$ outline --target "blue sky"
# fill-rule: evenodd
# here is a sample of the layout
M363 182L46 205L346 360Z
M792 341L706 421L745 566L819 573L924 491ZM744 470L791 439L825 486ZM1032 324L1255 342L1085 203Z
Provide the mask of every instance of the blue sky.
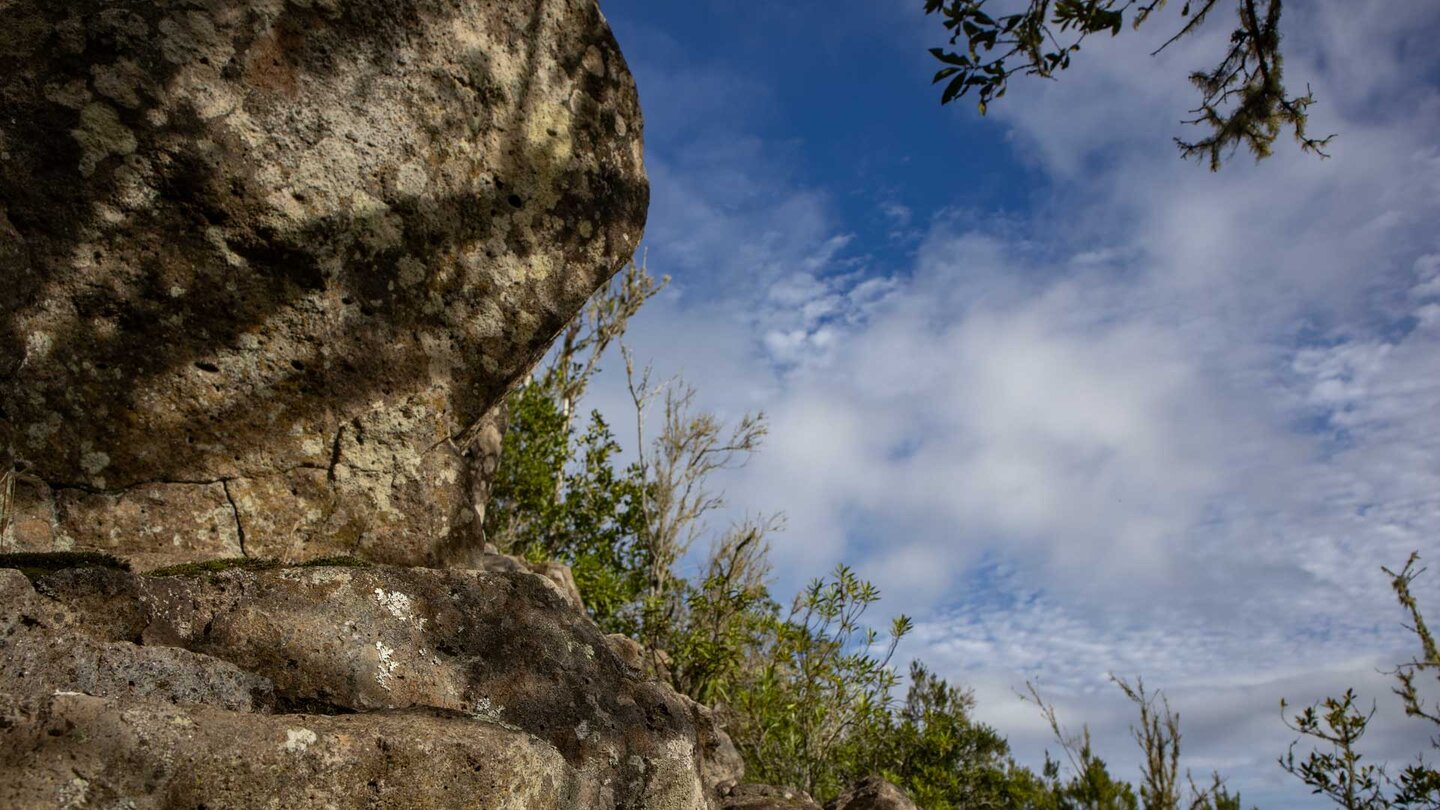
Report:
M1280 724L1279 699L1300 705L1352 685L1379 705L1368 752L1399 764L1426 745L1429 729L1402 718L1382 669L1413 654L1383 573L1413 550L1440 560L1440 112L1440 3L1323 0L1285 6L1289 80L1315 89L1314 131L1340 133L1326 162L1284 144L1263 164L1238 155L1219 175L1179 159L1171 142L1193 100L1185 73L1210 64L1229 30L1222 17L1204 34L1150 58L1166 26L1090 46L1060 83L1022 82L982 120L967 104L942 109L928 82L938 27L912 2L603 1L640 87L653 199L645 243L650 269L675 280L634 322L630 342L663 375L684 373L706 406L729 418L763 408L773 428L765 451L725 481L732 516L785 511L788 528L773 539L779 593L845 560L883 588L882 616L909 611L919 626L905 650L976 692L979 716L1006 734L1020 760L1037 766L1050 736L1038 713L1014 694L1033 678L1073 730L1089 723L1102 757L1127 778L1138 774L1129 707L1106 675L1142 676L1181 712L1185 763L1199 776L1216 767L1261 808L1323 807L1274 763L1293 736ZM623 383L611 373L593 395L606 410L623 408ZM1432 578L1419 599L1440 616Z

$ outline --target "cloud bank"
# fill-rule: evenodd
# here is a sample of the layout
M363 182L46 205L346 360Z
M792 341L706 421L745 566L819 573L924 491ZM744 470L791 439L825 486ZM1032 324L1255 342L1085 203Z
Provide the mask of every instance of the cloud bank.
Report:
M1400 762L1426 746L1427 730L1401 718L1380 669L1412 655L1381 565L1399 566L1413 548L1432 561L1440 555L1440 150L1436 5L1416 2L1362 15L1338 0L1288 8L1288 75L1311 84L1318 99L1312 129L1340 133L1326 162L1284 145L1260 165L1239 154L1219 175L1180 161L1169 140L1193 98L1183 76L1213 56L1220 30L1153 58L1143 35L1092 48L1062 82L1018 88L992 112L1017 151L1049 180L1027 212L916 211L891 190L874 194L873 214L894 236L884 244L858 241L829 187L801 182L785 168L796 146L752 134L770 103L751 79L708 68L702 78L677 77L665 53L635 66L663 120L676 105L696 124L650 149L655 205L648 237L650 264L676 284L635 321L633 342L664 373L683 371L722 415L766 409L773 435L762 455L726 481L734 514L785 510L789 528L773 542L782 593L843 560L882 586L885 611L915 613L920 626L905 650L977 690L980 717L1008 736L1021 759L1037 766L1049 732L1013 690L1035 677L1071 727L1088 722L1115 773L1135 776L1130 710L1106 674L1142 675L1181 711L1187 758L1197 775L1219 767L1250 801L1269 807L1319 806L1273 763L1292 737L1279 722L1278 698L1301 704L1353 685L1379 701L1372 755ZM897 50L923 52L932 22L904 19L887 33ZM621 408L618 382L606 382L597 394L604 407ZM715 92L702 104L680 89L697 80ZM1420 604L1440 612L1429 581Z

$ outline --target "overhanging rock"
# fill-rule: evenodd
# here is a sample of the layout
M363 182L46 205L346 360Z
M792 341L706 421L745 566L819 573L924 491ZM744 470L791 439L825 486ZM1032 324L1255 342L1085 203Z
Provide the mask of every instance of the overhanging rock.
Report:
M9 0L0 31L0 421L0 460L19 470L6 549L107 549L143 567L243 554L294 560L339 553L404 564L443 564L477 539L470 445L484 417L590 295L633 254L649 203L636 87L595 0Z

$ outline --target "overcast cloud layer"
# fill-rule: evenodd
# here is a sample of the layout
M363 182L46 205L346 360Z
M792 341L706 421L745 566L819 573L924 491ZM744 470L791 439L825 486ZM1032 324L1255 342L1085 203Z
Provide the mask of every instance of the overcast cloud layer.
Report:
M1170 141L1193 98L1184 73L1211 61L1228 29L1149 58L1160 30L1089 48L1061 83L1019 86L992 110L992 127L1047 180L1026 214L907 208L903 189L875 193L873 218L890 225L889 243L857 245L828 188L791 184L781 168L795 144L768 142L745 129L770 103L764 83L717 65L691 65L655 32L626 43L648 108L683 105L694 131L668 134L648 155L655 197L647 239L651 269L675 275L675 285L636 320L632 343L664 373L684 371L708 406L730 416L763 407L773 426L765 452L726 482L734 514L784 510L789 528L774 539L779 591L846 560L883 588L883 616L907 610L920 624L906 651L976 690L980 717L1007 735L1021 760L1037 766L1049 732L1013 691L1035 677L1068 725L1088 724L1115 773L1136 777L1129 709L1106 675L1142 676L1181 712L1186 763L1199 775L1219 767L1250 802L1266 808L1323 806L1273 763L1292 737L1279 722L1279 698L1302 704L1353 685L1380 703L1369 752L1399 764L1426 745L1429 729L1401 718L1387 677L1376 672L1414 654L1380 565L1400 566L1411 549L1440 560L1440 96L1436 86L1440 4L1402 1L1356 13L1356 3L1287 4L1288 76L1315 89L1314 132L1339 132L1326 162L1280 143L1276 157L1257 165L1241 154L1219 175L1180 160ZM923 55L933 25L899 4L888 36ZM1421 604L1440 616L1434 577L1422 581ZM614 378L596 393L602 406L621 407Z

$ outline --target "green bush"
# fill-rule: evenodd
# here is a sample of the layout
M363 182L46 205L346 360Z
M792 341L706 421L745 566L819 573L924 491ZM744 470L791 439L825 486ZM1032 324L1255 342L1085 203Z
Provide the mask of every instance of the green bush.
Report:
M509 424L486 512L486 537L503 551L537 560L554 559L569 564L590 615L608 632L634 632L637 624L636 605L644 590L648 553L639 536L639 494L642 484L635 469L616 469L615 458L620 448L599 412L593 412L586 430L577 436L558 406L552 380L542 379L523 386L509 399Z
M1392 808L1440 808L1440 772L1417 754L1416 762L1402 769L1399 776L1392 776L1383 765L1361 763L1364 758L1358 746L1376 709L1373 703L1368 713L1358 708L1353 688L1338 698L1330 697L1304 709L1285 722L1293 730L1322 744L1298 762L1295 757L1296 741L1279 761L1282 768L1305 783L1315 794L1322 795L1346 810L1378 810ZM1426 704L1415 686L1415 676L1427 671L1440 676L1440 652L1413 595L1411 585L1425 569L1415 569L1419 553L1412 553L1399 573L1382 567L1389 576L1398 601L1413 623L1409 627L1420 643L1421 655L1394 670L1400 685L1393 691L1401 698L1406 714L1440 726L1440 710ZM1432 747L1440 747L1440 737L1432 738ZM1288 703L1281 701L1282 720Z
M857 763L873 759L865 749L877 741L893 710L892 692L899 679L889 665L897 644L910 628L909 620L903 616L894 621L888 643L877 649L878 634L860 623L863 613L879 599L878 590L841 565L830 578L813 580L784 617L771 616L761 644L752 653L754 665L723 692L732 711L731 735L746 761L749 779L802 788L822 801L832 798L858 775Z

